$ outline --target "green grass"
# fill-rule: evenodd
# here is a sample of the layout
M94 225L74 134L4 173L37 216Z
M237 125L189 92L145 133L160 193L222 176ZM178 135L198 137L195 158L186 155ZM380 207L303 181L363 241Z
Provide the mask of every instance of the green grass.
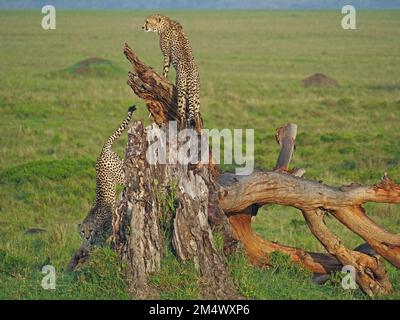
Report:
M121 272L110 249L97 250L90 262L79 273L67 274L63 270L80 242L76 227L86 214L94 197L95 182L94 164L104 140L118 126L132 102L140 106L134 118L147 119L147 112L143 102L137 99L126 84L126 74L130 67L122 52L123 43L127 41L144 61L160 71L163 65L156 35L142 32L140 28L149 11L57 11L57 31L43 31L40 25L42 15L38 11L0 11L0 169L0 299L124 299L128 296ZM400 42L400 11L357 11L357 31L345 31L340 28L340 11L173 11L165 13L181 21L192 43L201 76L201 93L202 113L207 128L255 128L255 166L265 169L273 167L279 148L274 141L275 128L292 121L299 125L297 147L292 164L306 169L306 176L329 184L376 183L386 171L395 181L400 181ZM240 293L250 299L366 299L358 290L351 293L344 291L334 282L321 286L312 285L309 273L278 256L279 267L270 271L252 268L239 253L229 259L230 271ZM254 222L255 230L265 238L314 251L324 251L306 226L300 213L292 208L269 206L260 211ZM151 278L156 298L200 298L197 274L191 264L182 265L169 253L163 260L162 269ZM367 213L378 223L396 234L400 228L400 206L385 204L367 204ZM305 88L300 81L318 71L338 80L339 87ZM52 263L57 269L57 290L45 291L40 286L42 265ZM326 222L350 248L363 241L329 217ZM388 265L388 273L394 287L393 299L400 299L400 276L398 270ZM83 73L75 72L83 60L95 57L103 59ZM45 228L45 232L31 235L24 232L33 227ZM120 139L115 149L122 155L125 141Z

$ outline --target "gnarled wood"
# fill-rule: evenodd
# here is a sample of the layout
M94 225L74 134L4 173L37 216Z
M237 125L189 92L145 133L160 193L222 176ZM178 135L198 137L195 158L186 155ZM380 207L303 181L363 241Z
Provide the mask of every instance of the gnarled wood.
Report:
M224 188L220 190L220 206L225 212L234 213L240 212L255 203L261 205L274 203L281 205L292 206L302 210L315 210L319 208L329 212L350 229L359 235L367 242L380 254L397 267L400 267L399 261L400 257L399 250L400 235L393 234L379 226L366 216L360 205L366 202L400 203L399 185L385 177L381 183L370 187L360 185L349 187L334 188L314 181L274 172L257 172L247 176L235 176L231 174L225 174L221 176L217 180Z
M221 175L217 180L223 188L220 191L220 205L227 213L240 212L255 202L263 205L272 203L291 206L298 208L316 208L323 207L329 210L341 209L341 208L358 206L367 202L400 203L400 186L385 177L380 184L369 186L364 186L358 185L352 188L342 187L338 188L329 186L315 181L297 177L285 173L281 173L264 171L259 171L246 176L235 175L228 173ZM396 235L390 240L397 244L400 236ZM387 185L391 186L389 189Z
M172 121L177 119L177 92L175 86L167 79L159 75L155 70L141 62L140 60L130 47L125 42L124 53L128 60L132 63L133 71L128 73L128 84L135 93L135 94L146 102L148 109L155 123L162 124L172 120Z
M397 191L399 187L386 177L382 183L370 187L358 186L350 188L335 188L319 183L285 174L270 172L259 172L248 176L236 176L229 174L223 174L217 181L224 187L220 192L220 205L223 210L232 214L238 214L256 202L259 205L275 203L280 205L293 206L303 211L313 233L327 249L330 254L335 255L340 262L354 266L359 274L358 282L364 291L370 295L377 293L388 293L391 287L387 280L383 267L372 258L362 254L349 251L343 247L337 248L336 244L341 242L331 234L328 238L329 231L320 220L318 212L325 211L329 212L350 229L362 237L378 253L398 268L400 258L398 242L400 236L392 234L379 226L366 216L360 205L367 201L398 203L400 197ZM370 279L368 274L356 268L368 268L374 276ZM268 243L263 250L268 251L272 248ZM288 253L284 247L276 250ZM315 268L309 268L314 272L321 273ZM246 246L252 247L254 239ZM292 255L293 260L297 259Z
M357 281L363 291L370 295L389 292L391 287L381 263L373 257L346 248L340 243L340 239L330 232L323 222L323 213L329 212L347 227L360 236L378 253L397 267L400 267L400 236L391 233L379 226L366 216L362 206L366 202L400 203L400 186L390 180L385 176L381 183L373 186L350 185L337 188L314 181L301 178L304 173L302 169L289 170L289 163L293 153L297 127L293 124L277 129L277 140L282 147L274 172L256 172L246 176L237 176L227 173L219 175L216 181L218 185L215 189L218 196L218 207L222 209L229 218L235 239L242 241L249 257L255 264L268 265L268 254L276 250L289 254L294 261L299 262L309 269L317 273L324 273L336 270L343 264L349 264L355 268L358 276ZM298 208L303 214L312 232L325 247L329 254L309 253L301 249L293 248L267 241L254 234L251 229L251 215L255 213L259 207L266 204L277 204ZM134 70L129 73L128 83L136 94L145 101L154 121L159 125L176 119L176 89L168 80L160 76L151 68L142 63L126 43L124 50L125 55L132 64ZM175 237L178 255L197 259L191 250L201 244L201 239L196 237L198 242L191 248L184 248L184 241L178 240L183 236L178 232ZM207 253L203 258L213 271L212 244L202 246L202 250ZM202 192L196 181L202 186L201 178L190 178L185 187ZM197 203L187 204L189 208L195 208L204 221L204 209L198 209L203 200L197 198ZM176 228L184 219L179 217L176 221ZM187 209L178 216L183 217L190 212ZM198 166L198 171L206 172L204 167ZM185 200L185 192L181 192L179 197ZM201 222L196 228L203 228ZM182 230L189 229L187 224ZM212 210L208 209L208 218ZM190 219L196 219L193 214Z
M342 264L333 256L328 254L307 252L301 249L288 246L281 245L275 242L267 241L254 233L251 227L251 215L245 213L241 213L230 216L229 220L232 226L234 238L242 242L247 255L249 259L252 263L261 267L270 265L268 259L268 255L276 251L282 252L289 255L293 261L303 264L308 269L315 273L323 274L341 270Z
M346 248L341 244L341 240L330 231L326 226L323 220L324 212L319 209L314 210L304 210L302 211L306 221L312 232L316 237L324 246L329 253L333 255L345 266L352 266L356 271L356 281L361 286L362 290L370 296L380 293L386 294L390 292L392 288L385 271L380 261L375 258L362 253L350 250Z

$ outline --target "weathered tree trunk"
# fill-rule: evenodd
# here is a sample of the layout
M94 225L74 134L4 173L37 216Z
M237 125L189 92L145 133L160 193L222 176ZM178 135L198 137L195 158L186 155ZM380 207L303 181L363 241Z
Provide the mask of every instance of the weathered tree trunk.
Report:
M115 246L126 266L126 275L132 296L143 297L151 296L151 290L147 283L147 276L158 269L160 265L164 248L160 222L162 209L159 200L159 185L154 182L156 178L162 182L169 178L169 173L165 171L166 167L159 167L149 166L146 160L147 142L142 122L135 122L128 132L128 143L125 156L125 170L127 185L122 194L113 217L113 235Z
M213 242L213 236L209 222L208 216L209 202L209 191L206 181L210 178L206 168L202 168L202 174L195 173L192 171L188 171L187 166L180 166L182 173L179 182L177 195L180 200L180 205L177 209L173 224L173 246L178 257L183 260L193 260L197 269L201 272L202 278L201 288L204 296L210 298L238 298L226 267L226 263L224 255L216 249Z
M328 212L351 230L363 238L378 253L396 267L400 268L400 236L386 231L367 217L362 207L365 202L377 202L400 203L400 187L385 176L380 184L369 187L354 185L335 188L314 181L303 179L304 169L288 170L294 149L297 126L292 124L279 128L275 137L282 148L273 172L258 172L245 176L237 176L227 173L220 175L215 165L189 167L180 165L158 165L153 167L147 164L144 158L146 142L143 130L137 123L130 131L126 157L128 184L123 193L114 220L114 235L120 257L127 263L127 275L133 295L146 296L146 280L148 275L159 267L166 238L161 221L165 215L165 206L159 197L169 193L167 186L176 181L176 197L179 203L171 215L169 226L176 255L183 260L192 260L203 276L204 282L203 291L205 296L218 298L237 297L232 283L229 279L224 257L214 246L210 222L216 222L223 226L227 247L232 247L232 238L242 242L250 261L259 266L269 266L268 255L276 250L288 254L292 260L319 274L340 270L344 264L353 266L357 273L356 281L364 292L371 296L380 293L390 293L391 286L381 262L372 256L348 249L341 244L341 240L324 225L324 214ZM313 253L267 241L254 234L251 228L251 216L257 214L257 209L266 204L278 204L298 208L302 213L312 233L322 244L329 253ZM176 118L176 89L169 81L141 62L129 46L125 44L124 53L135 69L128 75L128 83L137 96L145 100L149 111L155 123L160 126Z
M223 253L218 251L213 244L213 235L208 219L209 197L210 192L206 182L212 178L206 167L201 168L200 172L189 170L187 165L175 164L149 164L146 159L146 153L152 152L147 143L146 133L141 122L136 122L128 131L128 142L125 161L127 184L119 202L113 222L113 231L115 244L121 258L126 266L126 275L132 296L144 298L153 296L147 282L148 276L159 268L164 250L171 242L177 257L184 261L192 261L202 277L201 286L203 296L209 298L237 298L233 284L229 277ZM166 131L165 126L161 126L160 130Z

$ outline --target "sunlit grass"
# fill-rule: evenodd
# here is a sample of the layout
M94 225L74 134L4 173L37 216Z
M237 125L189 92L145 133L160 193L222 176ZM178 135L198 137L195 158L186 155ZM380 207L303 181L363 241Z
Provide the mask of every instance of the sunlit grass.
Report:
M121 271L110 248L99 250L81 272L68 274L63 271L80 240L75 228L89 209L95 194L94 164L104 140L118 125L133 102L139 106L134 117L149 122L144 102L137 99L126 84L126 74L130 67L122 52L123 43L127 41L143 60L160 72L162 60L156 35L142 32L140 27L149 11L57 11L57 31L43 31L40 26L41 15L39 11L0 11L0 204L0 298L37 299L81 299L86 298L105 299L128 298ZM298 124L297 150L291 163L306 170L306 177L337 185L352 183L377 183L386 171L395 181L400 181L400 81L400 11L358 11L356 31L345 31L340 28L340 13L332 11L303 12L281 11L171 11L166 13L182 23L192 43L201 78L201 108L206 128L255 128L255 167L265 169L273 168L279 149L274 139L275 128L291 121ZM250 299L365 299L359 292L349 293L329 283L319 288L312 284L309 273L280 259L281 268L258 271L239 254L229 259L230 271L240 293ZM279 206L267 206L254 219L254 229L265 238L314 251L323 251L322 247L309 231L299 211ZM199 298L198 275L191 264L182 265L170 254L163 260L162 269L151 278L155 298ZM368 204L365 209L375 221L394 233L400 232L399 205ZM325 73L339 82L339 87L305 88L300 80L316 72ZM40 286L42 265L51 263L56 267L58 288L53 292L44 291ZM363 242L332 218L326 219L328 225L351 248ZM93 56L108 60L84 75L73 73L77 63ZM394 286L393 298L400 298L400 278L398 270L388 265L388 274ZM122 137L114 148L122 157L125 141ZM25 234L29 228L44 228L43 233Z

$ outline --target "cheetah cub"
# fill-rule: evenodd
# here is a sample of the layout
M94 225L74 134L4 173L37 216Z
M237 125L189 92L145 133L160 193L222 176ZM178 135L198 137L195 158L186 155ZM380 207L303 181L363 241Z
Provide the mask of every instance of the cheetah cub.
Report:
M113 134L107 139L97 160L96 165L96 196L93 204L87 215L84 219L82 223L77 226L80 234L83 239L84 245L89 248L95 245L102 245L111 234L112 226L112 212L115 210L116 184L125 184L125 178L123 170L123 161L119 159L118 155L111 150L112 145L120 136L124 132L128 125L133 113L137 108L133 106L128 109L128 115Z
M200 83L198 71L194 59L190 43L179 22L173 20L163 15L156 14L148 17L145 22L142 28L147 32L155 32L159 34L160 40L160 47L164 57L163 76L167 77L171 62L176 72L176 84L178 96L178 115L180 122L181 128L185 128L185 121L188 127L194 127L199 134L201 130L201 122L199 114L200 104Z

